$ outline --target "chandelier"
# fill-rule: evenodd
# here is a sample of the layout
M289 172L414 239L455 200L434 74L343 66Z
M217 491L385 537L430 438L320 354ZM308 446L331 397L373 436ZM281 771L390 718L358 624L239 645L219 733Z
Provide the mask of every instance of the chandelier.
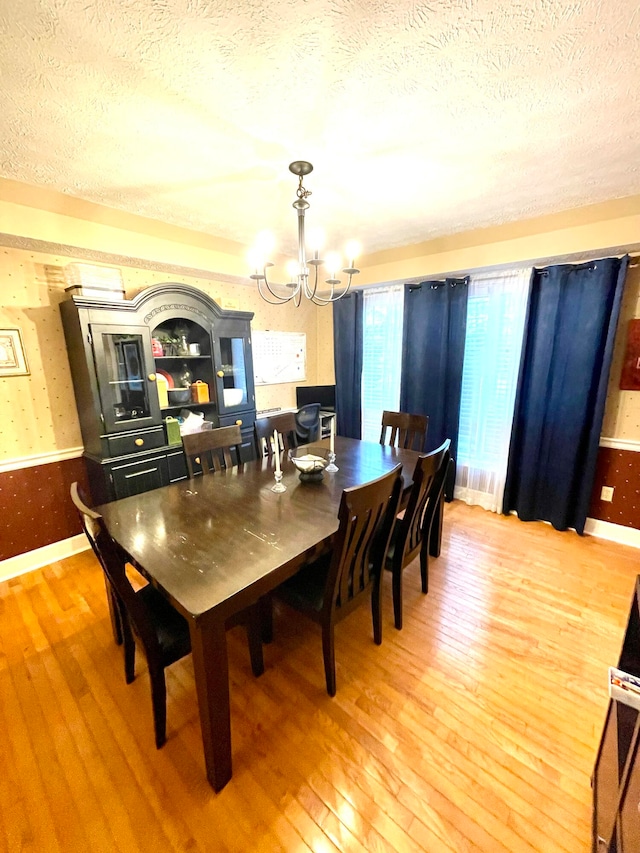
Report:
M303 186L303 178L314 170L312 164L305 161L295 161L289 165L289 170L298 177L297 199L291 204L298 214L298 259L287 264L288 283L284 285L275 285L268 280L267 269L274 265L267 258L273 247L273 237L265 231L261 234L250 254L250 262L255 271L249 278L257 282L259 292L262 298L271 304L282 304L292 301L299 307L303 295L317 305L326 305L336 301L346 295L350 289L353 276L361 271L355 267L355 260L359 253L361 247L354 241L349 242L345 248L349 266L342 268L342 273L347 277L345 285L337 276L341 266L340 256L336 253L328 254L326 260L319 257L319 253L322 246L322 235L317 231L313 244L313 257L307 259L305 241L305 212L310 206L307 199L312 193ZM329 291L318 292L319 276L319 268L324 265L329 276L324 283L330 287ZM310 283L310 267L314 267L313 284ZM274 286L280 288L281 292L274 290Z

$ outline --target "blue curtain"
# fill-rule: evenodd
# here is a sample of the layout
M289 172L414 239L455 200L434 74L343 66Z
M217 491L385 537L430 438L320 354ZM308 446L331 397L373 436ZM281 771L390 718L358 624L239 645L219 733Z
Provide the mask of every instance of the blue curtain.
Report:
M533 271L509 457L503 512L516 511L522 520L546 520L559 530L573 528L583 534L592 489L613 347L628 259L609 258L582 265L561 265Z
M400 407L402 411L430 416L426 446L427 452L435 449L447 438L451 439L451 456L456 458L466 328L468 283L468 278L405 284L403 345ZM448 500L452 499L455 471L453 466L444 492Z
M362 322L363 300L361 291L353 291L333 304L334 344L334 358L336 386L337 433L342 436L361 439L361 386L363 355L363 326Z

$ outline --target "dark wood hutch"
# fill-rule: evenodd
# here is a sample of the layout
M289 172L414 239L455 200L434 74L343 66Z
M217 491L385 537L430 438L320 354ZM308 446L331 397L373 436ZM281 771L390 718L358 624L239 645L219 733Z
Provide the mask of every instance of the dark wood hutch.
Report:
M592 847L593 853L638 853L640 849L640 713L638 699L627 701L611 698L609 704L592 779L593 791L593 832ZM627 625L617 669L631 676L635 682L640 682L640 575L636 580Z
M239 423L243 438L242 453L245 460L254 455L253 428L255 417L255 396L250 323L253 313L223 310L205 293L185 284L169 282L145 289L130 300L108 301L74 294L60 305L84 447L84 453L93 501L97 504L143 492L187 477L187 471L181 443L169 443L166 420L185 409L200 412L216 427ZM185 372L208 386L209 402L176 402L171 399L161 407L158 392L158 373L177 388ZM160 351L157 341L169 342Z

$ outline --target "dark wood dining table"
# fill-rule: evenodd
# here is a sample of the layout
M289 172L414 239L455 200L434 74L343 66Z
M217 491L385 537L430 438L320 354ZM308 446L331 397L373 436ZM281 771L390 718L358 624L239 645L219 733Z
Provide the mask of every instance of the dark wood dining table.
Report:
M335 437L337 473L325 473L320 482L302 482L286 454L282 464L285 492L273 493L273 460L263 459L212 475L198 477L98 506L110 534L149 581L160 590L189 622L207 777L214 790L220 791L232 776L228 662L225 622L232 616L255 602L297 571L308 558L329 547L338 527L337 514L342 490L374 479L402 462L405 494L410 488L417 452L345 438ZM328 447L326 439L313 445Z

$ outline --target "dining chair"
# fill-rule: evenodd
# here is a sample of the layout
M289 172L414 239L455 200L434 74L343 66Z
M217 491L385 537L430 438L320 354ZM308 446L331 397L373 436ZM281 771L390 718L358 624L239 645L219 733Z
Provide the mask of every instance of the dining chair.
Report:
M191 649L189 626L186 620L155 587L149 584L135 591L126 573L127 557L111 537L106 529L102 516L87 505L78 483L71 484L71 497L78 513L86 536L112 590L118 613L123 638L126 682L131 683L135 677L136 640L140 642L146 656L150 678L156 747L161 748L166 740L166 690L165 669L189 653ZM260 630L261 626L258 606L254 605L238 615L246 620L253 675L261 675L264 669Z
M183 448L186 458L189 477L193 477L197 470L195 466L199 464L202 474L217 472L241 463L241 449L242 439L240 427L236 425L182 435ZM235 452L236 463L232 457L232 451Z
M319 440L320 436L320 415L321 403L311 403L300 407L294 415L296 423L296 429L297 439L299 444L308 444Z
M382 420L380 440L380 444L387 444L391 446L397 446L404 449L413 449L423 453L427 433L429 420L428 416L401 412L393 412L384 410L382 416Z
M256 419L254 427L257 455L259 459L266 455L272 457L274 450L272 443L273 434L276 429L281 436L284 451L297 447L296 422L294 412L283 412L268 417Z
M323 652L327 693L333 697L336 692L336 681L334 627L369 595L371 600L374 641L379 646L382 640L382 620L380 591L382 571L394 520L398 509L402 487L401 468L400 464L379 478L363 485L345 489L342 494L338 515L339 525L332 551L305 566L295 575L276 588L273 595L294 609L299 610L321 625Z
M413 484L404 514L395 521L384 567L392 572L394 619L395 627L401 630L403 622L402 582L403 571L419 553L420 559L422 590L425 595L428 591L428 561L429 553L437 557L440 552L441 517L444 485L450 462L450 439L446 439L440 447L430 453L422 455L417 459L413 476ZM433 553L436 545L434 530L437 534L437 553Z

